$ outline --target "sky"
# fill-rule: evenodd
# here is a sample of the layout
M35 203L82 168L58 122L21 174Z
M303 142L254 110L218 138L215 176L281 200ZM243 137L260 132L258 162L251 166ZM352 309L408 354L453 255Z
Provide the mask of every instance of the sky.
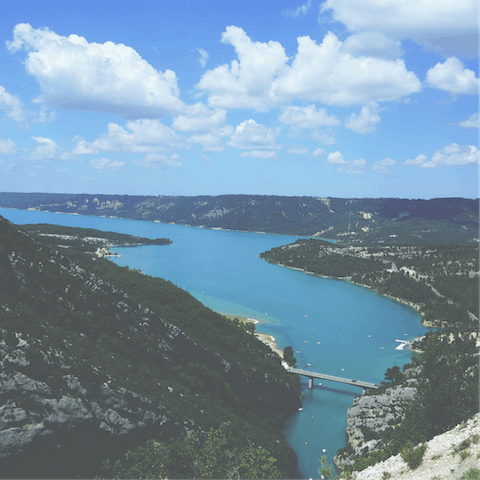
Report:
M80 2L15 0L0 14L0 192L31 192L148 195L201 195L248 194L356 198L366 197L419 198L458 197L479 198L478 110L479 66L478 33L479 17L477 0L316 0L166 1L84 0Z

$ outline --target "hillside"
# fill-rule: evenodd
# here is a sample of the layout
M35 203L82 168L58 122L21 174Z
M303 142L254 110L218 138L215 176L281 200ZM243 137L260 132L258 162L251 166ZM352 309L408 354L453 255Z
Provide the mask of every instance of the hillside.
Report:
M423 321L426 326L447 327L474 332L478 332L479 304L479 280L480 270L477 245L409 245L379 246L339 245L319 240L298 240L292 244L275 248L259 255L263 260L323 276L348 279L355 283L367 286L382 294L388 295L417 307L423 315Z
M172 441L196 434L201 441L211 428L218 429L226 421L235 435L229 439L228 452L265 452L284 478L295 474L296 456L281 434L285 418L300 405L298 379L292 378L281 365L279 357L245 330L205 307L188 294L162 279L148 277L98 258L94 268L74 262L66 255L34 239L0 217L0 348L2 355L0 366L0 475L4 478L89 478L102 474L101 463L108 459L114 462L130 450L143 447L150 438L164 448L168 459L175 453ZM183 477L172 462L169 478Z
M194 197L67 194L19 193L0 193L0 207L26 209L136 219L202 227L310 236L314 235L354 243L380 244L427 243L454 243L465 244L478 242L479 232L479 201L459 198L444 198L428 200L388 199L355 199L245 195L200 196Z

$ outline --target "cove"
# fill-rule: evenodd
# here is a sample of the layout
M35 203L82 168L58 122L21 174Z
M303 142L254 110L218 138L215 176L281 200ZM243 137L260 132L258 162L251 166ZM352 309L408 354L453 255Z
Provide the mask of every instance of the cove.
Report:
M274 336L280 348L291 345L297 358L298 367L332 375L378 383L383 380L386 369L396 364L401 366L410 360L410 352L395 350L395 339L409 339L424 334L428 329L421 326L419 314L413 308L346 281L321 278L268 263L258 258L260 253L271 248L293 242L300 237L214 230L130 220L20 210L0 209L0 215L17 224L44 223L92 228L154 238L168 237L173 241L172 245L113 249L121 256L112 260L119 265L139 269L146 274L163 278L186 290L207 306L219 312L259 319L257 330ZM351 406L354 396L361 394L361 388L325 381L316 381L313 390L308 390L308 380L302 377L303 411L295 413L287 421L284 434L298 455L298 478L318 478L319 458L325 454L330 462L337 450L345 445L344 433L347 425L347 408Z

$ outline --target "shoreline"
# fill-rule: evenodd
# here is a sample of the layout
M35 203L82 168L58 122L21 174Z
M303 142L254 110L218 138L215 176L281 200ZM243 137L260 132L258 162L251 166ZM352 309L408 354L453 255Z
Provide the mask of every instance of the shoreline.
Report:
M271 350L277 353L283 361L283 351L279 347L276 339L273 335L256 332L254 334L256 338L266 345L271 348ZM237 315L232 315L221 312L217 312L224 316L226 318L230 320L237 318L240 322L244 323L248 323L261 324L262 322L256 319L249 317L241 317Z

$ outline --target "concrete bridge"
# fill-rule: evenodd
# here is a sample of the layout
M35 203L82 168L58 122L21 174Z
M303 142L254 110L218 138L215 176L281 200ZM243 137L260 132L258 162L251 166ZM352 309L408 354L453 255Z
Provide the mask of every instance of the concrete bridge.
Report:
M358 380L348 379L343 378L315 372L294 368L290 368L286 370L290 373L305 376L309 378L309 388L312 389L313 387L313 380L314 378L332 381L343 383L356 386L362 388L362 394L366 393L368 389L377 389L381 386L371 383Z

